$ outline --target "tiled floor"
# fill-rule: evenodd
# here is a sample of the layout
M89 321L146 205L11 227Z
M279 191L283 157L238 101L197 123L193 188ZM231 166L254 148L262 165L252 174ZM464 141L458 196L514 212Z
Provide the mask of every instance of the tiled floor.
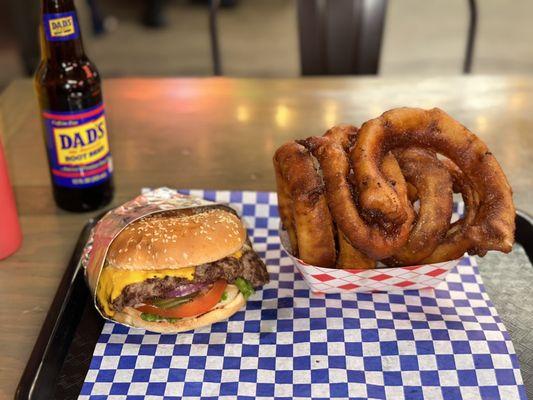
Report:
M100 0L106 11L118 19L117 30L96 39L90 34L86 2L79 0L77 4L84 29L87 52L97 65L105 77L132 75L208 75L212 72L208 36L206 7L183 0L167 0L168 27L160 30L147 30L138 23L142 1L114 0ZM388 10L382 56L381 71L382 75L401 74L454 74L460 72L464 53L468 17L466 0L390 0ZM220 28L224 73L233 76L299 76L299 66L295 0L241 0L236 8L222 10L220 16ZM529 44L533 34L533 2L529 0L516 0L509 2L498 0L478 0L480 12L479 30L474 60L474 73L528 73L533 70L533 47ZM0 87L21 74L13 39L5 31L0 37Z

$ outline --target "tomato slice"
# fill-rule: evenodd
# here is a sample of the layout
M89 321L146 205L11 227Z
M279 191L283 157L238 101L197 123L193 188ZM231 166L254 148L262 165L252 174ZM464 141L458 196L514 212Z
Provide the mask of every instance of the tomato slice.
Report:
M213 308L220 300L228 283L224 280L217 280L208 291L195 297L191 301L173 308L164 309L151 305L143 305L136 308L138 310L145 313L155 314L163 317L174 318L181 318L192 317L206 312Z

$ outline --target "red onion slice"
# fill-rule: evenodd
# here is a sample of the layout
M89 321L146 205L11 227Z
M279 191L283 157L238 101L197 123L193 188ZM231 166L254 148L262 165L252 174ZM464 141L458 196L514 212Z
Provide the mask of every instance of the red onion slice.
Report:
M195 283L193 284L187 284L181 285L166 293L165 292L164 298L171 298L187 296L188 295L199 291L209 285L205 283Z

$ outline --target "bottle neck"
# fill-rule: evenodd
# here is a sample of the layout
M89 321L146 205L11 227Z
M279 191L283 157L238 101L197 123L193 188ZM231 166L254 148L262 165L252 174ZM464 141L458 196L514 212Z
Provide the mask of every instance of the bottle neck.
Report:
M80 28L73 0L41 0L41 22L40 26L41 48L42 59L45 59L59 62L74 59L78 59L84 56L84 51Z

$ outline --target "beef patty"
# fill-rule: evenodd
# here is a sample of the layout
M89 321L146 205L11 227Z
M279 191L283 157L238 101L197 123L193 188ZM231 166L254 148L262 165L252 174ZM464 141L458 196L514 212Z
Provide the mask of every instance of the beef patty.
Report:
M232 284L237 278L241 277L247 280L254 287L258 287L263 285L269 281L269 277L264 263L254 251L247 245L241 258L236 258L230 256L214 262L200 265L195 268L193 281L183 278L167 276L163 278L153 278L142 282L131 284L125 287L119 297L112 302L112 306L115 310L119 311L128 306L133 306L155 297L164 297L166 293L170 292L180 285L192 283L210 283L219 279L223 279Z

